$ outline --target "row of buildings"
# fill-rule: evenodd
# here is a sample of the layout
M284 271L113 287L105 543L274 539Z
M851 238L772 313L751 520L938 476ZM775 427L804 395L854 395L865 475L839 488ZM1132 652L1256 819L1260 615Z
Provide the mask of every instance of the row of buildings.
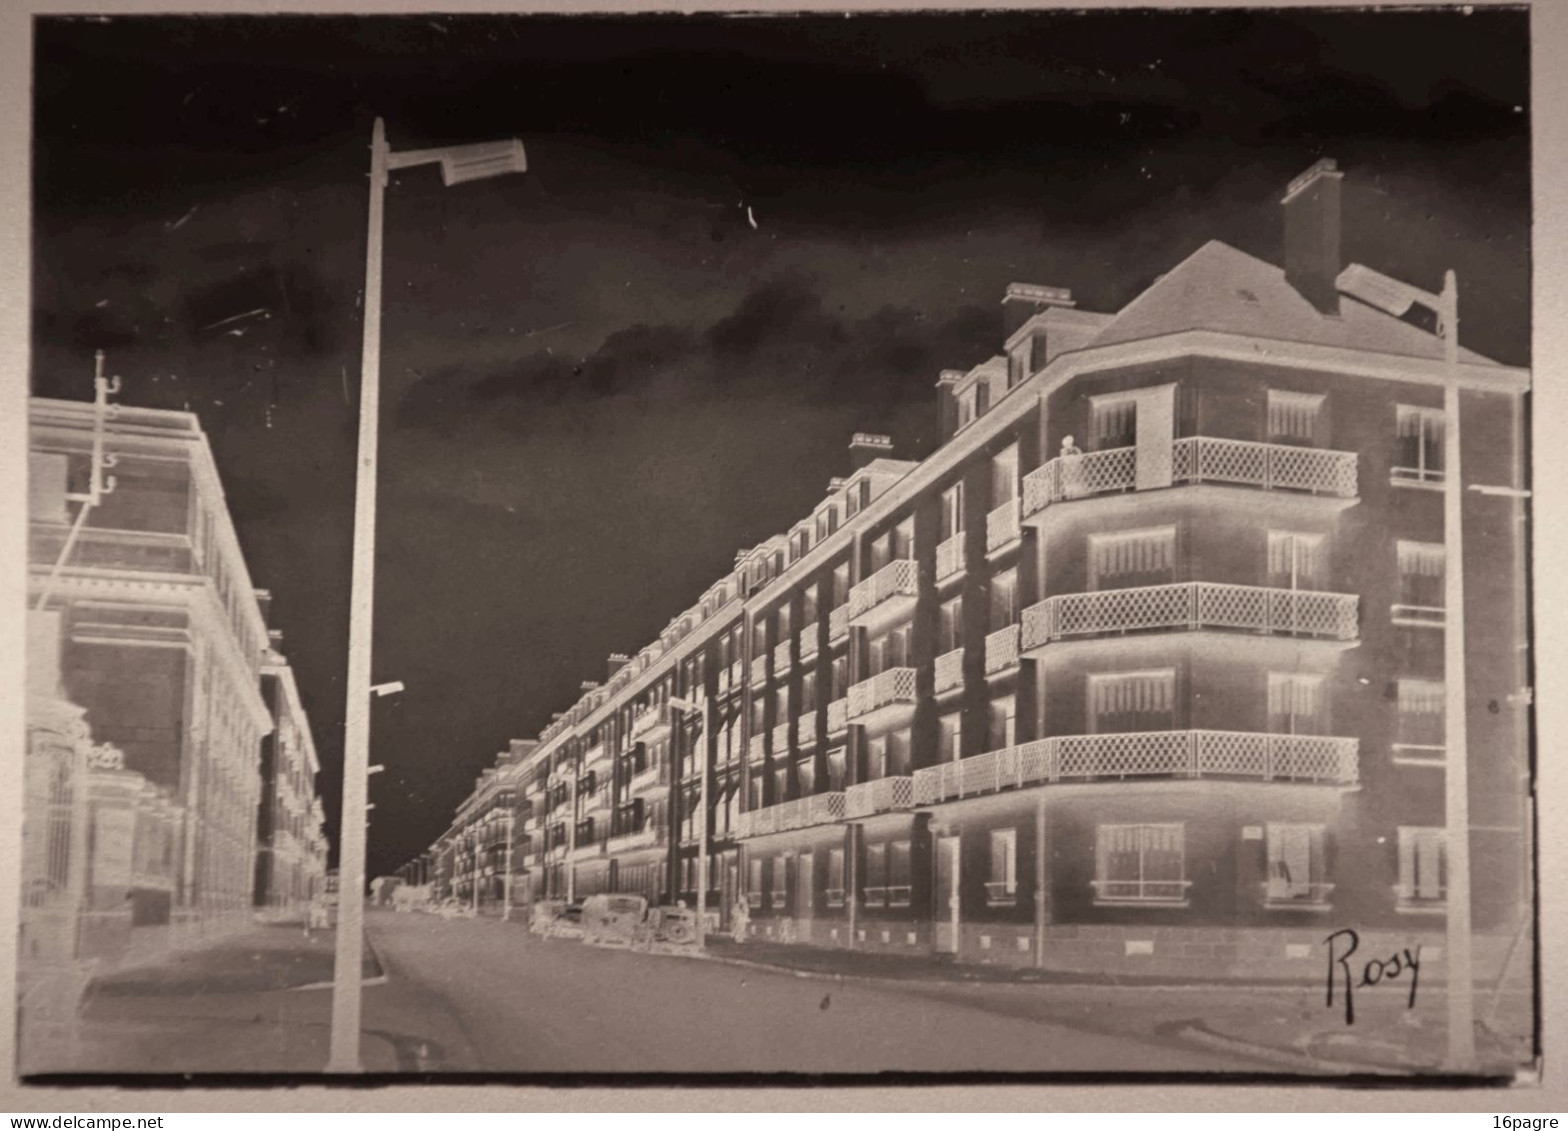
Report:
M308 719L278 632L268 627L270 595L252 584L205 436L193 414L128 407L109 400L119 386L99 376L94 403L35 398L30 403L27 751L24 820L22 953L25 960L64 960L122 953L129 946L265 916L296 917L323 886L327 848L315 779L319 768Z
M694 904L700 887L720 926L745 905L752 931L770 939L1066 969L1318 974L1324 935L1353 924L1374 954L1380 938L1424 941L1436 967L1448 898L1446 632L1464 621L1473 917L1484 962L1527 929L1531 899L1525 468L1528 370L1497 364L1347 295L1340 243L1341 172L1322 160L1286 189L1283 269L1219 242L1208 242L1116 312L1081 310L1066 287L1012 284L1002 298L1002 352L935 382L942 443L924 460L897 459L885 436L855 435L847 471L790 530L736 555L734 567L636 654L618 654L534 740L514 742L480 778L449 829L405 876L483 908L617 891ZM1461 427L1463 539L1445 535L1445 440ZM1445 572L1463 563L1464 608L1446 608ZM1458 383L1458 419L1444 412L1447 383Z

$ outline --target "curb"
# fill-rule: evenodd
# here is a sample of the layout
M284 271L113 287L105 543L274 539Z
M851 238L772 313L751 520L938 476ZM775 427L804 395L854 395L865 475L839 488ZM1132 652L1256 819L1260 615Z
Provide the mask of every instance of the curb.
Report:
M389 976L367 930L363 934L364 947L368 951L377 973L368 977L362 976L360 984L362 988L387 984ZM286 992L296 992L335 987L335 978L285 988Z

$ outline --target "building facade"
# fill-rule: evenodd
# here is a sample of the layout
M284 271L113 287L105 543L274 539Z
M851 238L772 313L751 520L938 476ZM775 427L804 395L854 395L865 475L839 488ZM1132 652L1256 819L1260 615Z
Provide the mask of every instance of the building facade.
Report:
M1365 936L1424 937L1437 962L1447 897L1445 632L1463 617L1473 911L1479 962L1492 961L1529 922L1528 675L1524 523L1526 370L1495 364L1341 292L1340 172L1325 160L1287 187L1283 269L1216 241L1204 245L1116 313L1081 311L1065 287L1013 284L1004 295L1001 354L936 382L943 443L921 462L893 460L886 438L856 435L850 472L789 532L737 556L736 567L635 657L620 656L505 774L530 804L515 882L535 899L573 899L608 889L690 901L702 882L722 924L741 903L761 936L813 945L911 951L1059 969L1315 976L1324 925L1354 922ZM1460 429L1463 537L1444 536L1447 430ZM709 873L699 878L697 800L706 774ZM1445 572L1463 563L1464 608L1446 609ZM1458 385L1458 419L1443 408L1448 383Z
M324 894L323 882L326 869L326 846L315 780L320 768L307 716L301 702L293 670L279 649L281 634L274 630L262 666L261 691L273 720L273 730L262 738L259 767L262 787L257 811L254 904L271 916L299 917L317 896Z

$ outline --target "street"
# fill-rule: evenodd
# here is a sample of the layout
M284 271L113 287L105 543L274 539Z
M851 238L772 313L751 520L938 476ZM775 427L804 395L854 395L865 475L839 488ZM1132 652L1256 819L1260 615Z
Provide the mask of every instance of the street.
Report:
M365 986L363 1059L367 1071L568 1073L751 1072L868 1073L885 1071L1152 1072L1266 1070L1269 1066L1141 1035L1095 1031L1081 1022L1096 1012L1078 987L926 985L824 980L724 963L587 947L573 941L536 939L521 924L381 912L368 915L367 933L386 974ZM95 994L86 1007L82 1044L70 1070L101 1072L316 1072L326 1062L330 992L325 989L236 988L220 993L189 986Z

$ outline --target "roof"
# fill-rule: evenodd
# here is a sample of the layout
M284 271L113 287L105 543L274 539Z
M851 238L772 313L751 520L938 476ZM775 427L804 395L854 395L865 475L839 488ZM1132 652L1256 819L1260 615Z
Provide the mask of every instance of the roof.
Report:
M1130 302L1089 344L1099 346L1130 342L1191 330L1204 330L1433 360L1442 360L1442 342L1429 332L1342 295L1339 316L1322 314L1285 279L1284 270L1219 241L1209 241ZM1461 348L1461 359L1474 364L1497 365L1493 360Z

